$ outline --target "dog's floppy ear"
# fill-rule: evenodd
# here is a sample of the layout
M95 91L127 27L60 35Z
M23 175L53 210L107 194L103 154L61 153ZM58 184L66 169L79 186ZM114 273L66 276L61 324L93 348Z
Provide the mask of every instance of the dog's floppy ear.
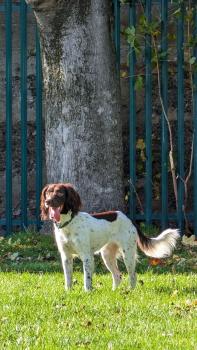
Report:
M63 184L63 185L65 189L65 201L64 206L62 212L63 213L67 213L70 209L74 215L77 214L80 209L82 205L81 200L79 195L72 185L69 183L65 184Z
M46 185L43 189L41 195L40 207L41 211L41 219L43 220L47 220L49 218L48 213L49 210L48 209L45 205L45 201L46 197L45 195L47 190L49 186L50 185Z

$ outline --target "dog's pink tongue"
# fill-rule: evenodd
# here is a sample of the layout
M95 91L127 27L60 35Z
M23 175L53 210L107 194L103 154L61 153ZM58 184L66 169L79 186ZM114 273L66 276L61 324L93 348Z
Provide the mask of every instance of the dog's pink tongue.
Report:
M60 220L60 212L59 208L51 207L50 210L51 218L57 222L61 221Z

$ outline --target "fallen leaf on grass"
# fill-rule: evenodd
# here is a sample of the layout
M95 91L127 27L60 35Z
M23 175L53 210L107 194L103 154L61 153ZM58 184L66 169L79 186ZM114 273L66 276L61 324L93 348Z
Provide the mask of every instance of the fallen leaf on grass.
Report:
M182 258L179 256L174 254L172 257L173 260L178 261Z
M181 258L177 264L177 266L181 266L185 265L187 261L186 258Z
M162 335L164 337L172 337L174 334L170 332L163 332Z
M189 299L185 301L186 306L190 308L197 308L197 299L191 300Z
M182 244L188 246L197 246L197 242L196 237L197 236L193 235L189 237L188 237L185 235L183 235L182 240Z
M174 290L171 295L173 297L177 296L178 294L178 290Z
M83 324L82 323L83 326L88 327L92 326L92 321L90 320L85 320Z
M108 350L112 350L113 348L113 344L114 343L110 342L108 344Z
M48 254L42 254L44 255L40 254L38 255L37 260L40 261L49 261L56 260L55 256L51 255L51 253L46 253Z
M143 286L144 285L144 281L142 280L138 280L138 283Z
M103 283L101 282L97 282L96 284L96 288L100 288L103 287Z
M196 258L192 257L193 258L186 259L188 260L188 264L191 265L197 265L197 256Z
M55 309L65 309L66 308L66 304L62 303L63 304L57 304L55 305Z
M162 266L163 266L167 263L163 260L158 258L150 258L149 261L149 265L152 266L159 266L157 265Z
M12 261L18 260L17 259L19 256L19 252L15 252L15 253L9 255L9 259Z
M76 345L80 347L84 347L90 345L91 343L91 341L87 339L87 341L85 338L84 340L80 340L74 343L76 344Z
M184 313L189 313L193 311L196 311L197 307L197 299L192 300L189 299L185 300L181 305L180 303L175 305L174 306L174 310L176 314L176 315L183 316Z

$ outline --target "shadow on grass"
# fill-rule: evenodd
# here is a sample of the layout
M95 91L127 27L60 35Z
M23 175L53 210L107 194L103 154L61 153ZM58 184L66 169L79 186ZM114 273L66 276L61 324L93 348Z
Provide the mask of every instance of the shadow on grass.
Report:
M37 233L27 232L14 234L9 237L0 239L0 272L16 272L20 273L25 272L36 273L45 272L47 273L62 272L60 257L56 245L55 241L53 236L45 235ZM136 269L137 272L142 274L150 271L155 274L179 273L182 274L193 271L192 266L186 263L189 258L189 251L180 245L175 253L176 259L171 258L162 261L162 264L158 264L157 266L152 266L149 259L139 252L138 263ZM106 274L108 272L100 256L96 254L95 259L95 272L98 274ZM81 259L75 258L74 261L74 271L82 272L83 271ZM118 262L120 270L124 273L126 273L125 266L121 258Z

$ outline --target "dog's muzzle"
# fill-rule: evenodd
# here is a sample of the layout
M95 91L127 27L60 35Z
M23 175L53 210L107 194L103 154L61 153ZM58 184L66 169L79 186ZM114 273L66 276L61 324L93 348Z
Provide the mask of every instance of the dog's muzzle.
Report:
M52 207L57 208L63 205L62 201L58 198L54 197L55 198L46 199L45 201L45 205L48 209L48 207Z

